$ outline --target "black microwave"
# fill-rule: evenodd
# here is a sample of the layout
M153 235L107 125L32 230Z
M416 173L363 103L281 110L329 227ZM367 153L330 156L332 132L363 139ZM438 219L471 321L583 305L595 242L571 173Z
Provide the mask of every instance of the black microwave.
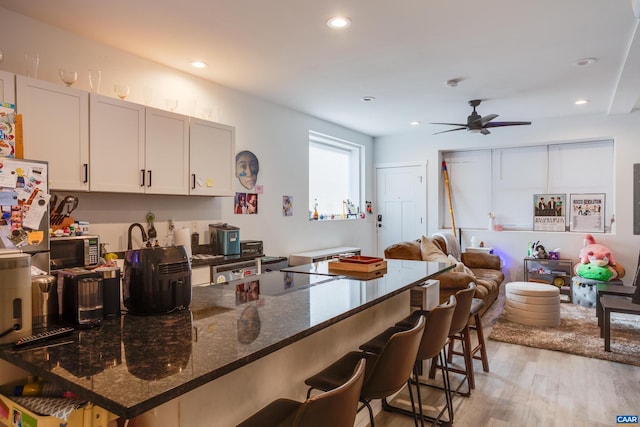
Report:
M99 236L93 235L81 235L83 236L53 237L50 238L50 271L68 268L79 267L90 268L99 265L100 256L99 251L100 247Z

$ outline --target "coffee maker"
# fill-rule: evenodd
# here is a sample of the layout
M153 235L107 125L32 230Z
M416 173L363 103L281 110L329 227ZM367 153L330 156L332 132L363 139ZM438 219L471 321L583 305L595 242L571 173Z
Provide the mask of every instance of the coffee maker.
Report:
M62 318L67 322L84 327L91 327L100 325L104 316L103 293L103 280L100 273L80 268L61 269L58 273L58 286L62 288Z

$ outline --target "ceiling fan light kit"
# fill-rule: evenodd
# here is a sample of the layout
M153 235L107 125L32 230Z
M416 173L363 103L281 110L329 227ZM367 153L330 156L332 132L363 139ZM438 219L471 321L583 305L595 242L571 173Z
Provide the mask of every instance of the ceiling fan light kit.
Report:
M433 124L456 126L459 127L452 129L435 133L433 135L460 130L466 130L473 133L480 133L484 135L490 134L489 128L524 125L531 125L531 122L527 121L515 121L495 122L491 121L499 116L496 114L490 114L485 116L481 116L476 112L476 107L480 105L481 100L478 99L474 100L470 100L468 103L473 109L472 113L468 116L466 124L456 123L430 123Z

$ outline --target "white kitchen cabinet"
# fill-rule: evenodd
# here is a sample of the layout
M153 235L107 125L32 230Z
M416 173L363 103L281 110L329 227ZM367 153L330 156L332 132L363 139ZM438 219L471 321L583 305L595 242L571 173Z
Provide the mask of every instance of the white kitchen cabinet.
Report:
M194 118L190 119L190 173L189 194L194 195L221 196L233 196L233 172L235 145L235 127Z
M12 73L0 70L0 102L4 103L8 103L15 104L15 75Z
M16 111L23 115L24 157L28 159L49 161L50 189L63 190L85 191L89 190L88 162L89 158L89 105L87 92L56 84L17 75L16 80Z
M133 193L144 193L143 178L145 171L145 106L100 95L90 94L90 191Z
M189 169L189 117L166 111L146 107L145 164L145 173L144 182L146 194L164 194L187 195L189 191L188 173Z

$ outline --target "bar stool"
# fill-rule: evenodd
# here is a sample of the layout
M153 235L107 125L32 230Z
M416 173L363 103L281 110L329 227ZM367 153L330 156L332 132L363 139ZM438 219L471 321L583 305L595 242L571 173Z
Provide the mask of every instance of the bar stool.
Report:
M476 289L476 284L471 282L466 289L459 290L455 293L457 304L453 316L448 337L449 337L448 345L447 362L451 364L454 340L459 340L461 344L461 352L455 353L463 356L464 365L464 369L456 368L448 365L448 371L464 375L458 386L453 392L468 397L475 385L472 381L472 376L473 368L472 364L471 345L469 323L473 299ZM435 378L435 372L438 365L438 357L433 357L428 378ZM467 391L463 392L458 392L465 382L467 383Z
M475 389L475 378L473 360L481 360L484 372L490 372L484 337L480 314L480 310L484 307L484 300L477 298L473 298L471 308L467 331L466 334L469 338L469 342L466 344L470 349L469 354L470 362L470 367L467 371L470 389ZM455 350L454 341L460 337L454 336L450 342L448 351L449 363L451 363L453 355L464 356L464 352ZM476 332L477 343L475 347L471 347L471 330ZM450 368L450 371L460 373L454 368Z
M357 351L351 351L323 370L304 381L310 387L307 396L315 389L326 391L331 389L344 382L346 377L351 373L356 363L363 357L367 360L364 382L360 394L359 399L363 404L358 411L365 407L368 409L371 427L375 426L373 411L369 402L374 399L382 399L394 394L408 384L415 424L417 427L417 415L410 380L411 374L422 339L425 323L424 317L420 317L417 323L412 329L399 331L391 335L379 354L374 354Z
M324 427L328 426L343 427L353 427L356 418L358 402L362 385L364 380L366 362L363 357L357 364L352 376L342 385L334 389L310 398L303 402L287 399L277 399L238 425L238 427L272 427L281 426L304 427Z
M453 294L447 302L428 311L416 311L395 326L388 329L359 347L363 350L374 354L379 352L380 348L388 338L388 336L405 329L416 316L420 319L424 317L423 313L427 314L425 328L415 360L413 372L413 382L416 386L419 404L419 415L422 425L426 420L436 424L453 423L453 410L449 377L447 367L447 360L445 352L452 320L457 303L456 298ZM445 390L445 406L436 417L423 415L420 385L428 385L420 382L420 373L419 368L421 363L426 360L431 360L435 357L439 357L443 380L443 387L437 387ZM402 408L389 404L385 398L381 403L384 410L401 413L407 415L412 415L412 413ZM448 412L449 421L441 421L444 411Z

